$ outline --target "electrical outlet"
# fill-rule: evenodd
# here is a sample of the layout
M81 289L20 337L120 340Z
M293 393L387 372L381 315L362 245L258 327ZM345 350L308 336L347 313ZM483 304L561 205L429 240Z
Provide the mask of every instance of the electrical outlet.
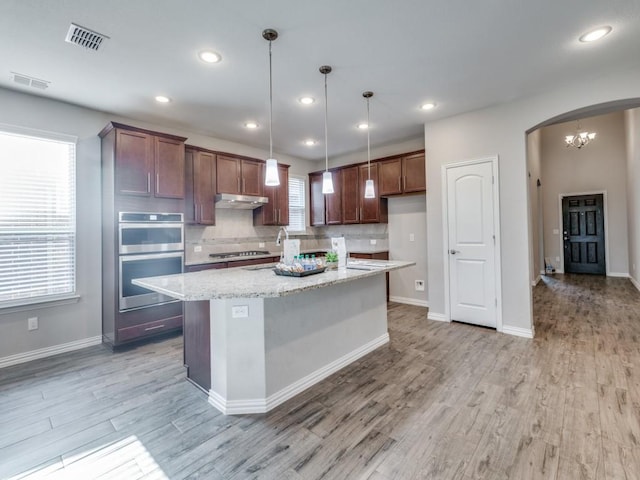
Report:
M195 246L194 247L194 252L197 253L202 251L202 246L198 245L197 245Z
M425 289L425 287L424 280L415 280L415 290L418 291L424 291Z
M377 244L377 240L375 239L370 239L370 245L375 245Z
M409 240L410 242L414 242L415 241L415 237L414 233L410 233L409 236Z
M38 329L38 317L32 317L28 318L28 330L30 331Z
M236 306L232 306L231 312L232 314L232 318L246 318L249 316L248 311L248 305L238 305Z
M265 242L259 242L259 248L265 248Z

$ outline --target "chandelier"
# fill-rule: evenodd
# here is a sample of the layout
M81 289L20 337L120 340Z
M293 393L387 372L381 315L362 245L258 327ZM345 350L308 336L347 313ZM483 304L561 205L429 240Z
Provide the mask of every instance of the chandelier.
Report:
M596 137L596 133L594 132L580 131L580 126L578 122L575 135L569 135L565 136L566 147L575 147L579 149L588 144L592 140Z

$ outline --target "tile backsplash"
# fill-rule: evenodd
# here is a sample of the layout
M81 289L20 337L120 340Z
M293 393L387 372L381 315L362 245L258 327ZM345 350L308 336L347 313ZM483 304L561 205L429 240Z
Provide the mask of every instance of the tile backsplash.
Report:
M187 264L195 264L208 261L210 253L216 253L249 250L264 250L279 253L281 247L275 245L276 238L280 227L272 226L253 226L253 212L249 210L239 210L217 209L216 214L216 225L210 227L187 225L185 229L185 255ZM334 236L345 236L348 251L388 250L388 224L363 224L361 225L346 225L315 227L307 227L306 233L290 233L289 238L299 238L301 242L301 250L322 250L330 248L330 238ZM196 247L200 247L201 251L195 252ZM375 239L375 245L370 244ZM264 247L259 245L264 242Z

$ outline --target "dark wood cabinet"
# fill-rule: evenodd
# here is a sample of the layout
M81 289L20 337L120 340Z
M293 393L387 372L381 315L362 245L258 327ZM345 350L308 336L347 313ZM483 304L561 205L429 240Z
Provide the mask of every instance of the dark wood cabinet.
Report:
M379 172L380 196L386 196L422 192L426 191L425 160L425 156L424 152L417 152L401 156L385 160L377 161Z
M205 225L215 225L215 201L216 169L216 153L195 147L187 147L185 154L185 223Z
M288 175L289 165L278 164L278 170L280 186L263 186L263 196L268 197L268 204L262 206L254 211L254 225L276 225L285 226L289 224L289 194ZM266 167L263 163L262 167L263 171ZM264 171L260 176L264 179Z
M359 185L360 219L360 223L387 223L388 219L387 206L387 198L381 198L379 193L378 170L378 166L375 162L370 165L370 177L374 183L375 198L364 198L365 183L369 178L369 167L365 164L359 166Z
M353 224L360 223L360 199L359 166L356 165L348 167L341 168L341 178L342 224Z
M256 160L246 159L218 153L216 163L217 179L216 188L217 193L252 195L263 196L262 162Z
M150 132L125 125L112 123L100 134L104 137L115 128L115 148L114 159L115 193L119 195L150 196L179 199L184 198L184 138Z
M342 202L341 193L342 189L341 180L341 170L337 169L331 171L334 188L334 194L322 194L323 172L316 172L309 174L310 194L310 225L314 226L342 224Z

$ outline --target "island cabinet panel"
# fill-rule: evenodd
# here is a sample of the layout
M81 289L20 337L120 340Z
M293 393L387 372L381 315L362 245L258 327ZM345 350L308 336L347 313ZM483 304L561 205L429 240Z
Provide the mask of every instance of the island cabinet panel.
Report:
M342 213L342 224L353 224L360 223L360 203L359 166L355 165L350 167L341 168L341 191Z
M364 164L359 166L359 194L358 198L360 205L360 223L385 223L388 221L387 202L387 198L381 198L379 193L378 170L378 164L372 163L370 167L370 173L368 165ZM374 198L364 198L365 183L370 177L374 183L374 190L376 194Z
M403 167L403 193L423 192L426 191L426 173L425 156L424 152L421 152L403 157L402 161Z
M381 161L377 163L379 170L379 195L394 195L403 193L402 186L403 169L402 162L402 158L395 158L393 159Z
M215 153L208 151L191 147L187 147L185 155L185 223L205 225L215 225L215 201L216 169L216 157Z
M184 198L185 184L184 180L185 170L185 152L184 143L170 138L154 137L155 151L155 197L174 198L180 199Z
M311 217L310 222L311 226L342 224L342 201L341 194L342 188L341 179L342 177L340 169L331 170L334 189L334 194L322 194L323 172L316 172L309 174L310 194L310 209Z
M217 154L216 167L217 178L216 187L217 193L252 195L263 196L262 161L246 159L236 157L229 155Z
M185 313L183 339L184 343L184 363L187 369L187 377L207 393L211 387L211 373L210 328L210 302L206 300L202 301L198 301L184 302Z
M288 175L289 165L278 164L278 170L280 186L263 186L263 196L268 197L268 204L254 210L254 225L276 225L285 226L289 224L289 194ZM267 166L263 164L261 178L264 178L264 171Z
M376 163L379 169L380 195L385 196L398 195L407 193L426 192L425 160L425 156L424 152L417 152L411 154L378 161Z

